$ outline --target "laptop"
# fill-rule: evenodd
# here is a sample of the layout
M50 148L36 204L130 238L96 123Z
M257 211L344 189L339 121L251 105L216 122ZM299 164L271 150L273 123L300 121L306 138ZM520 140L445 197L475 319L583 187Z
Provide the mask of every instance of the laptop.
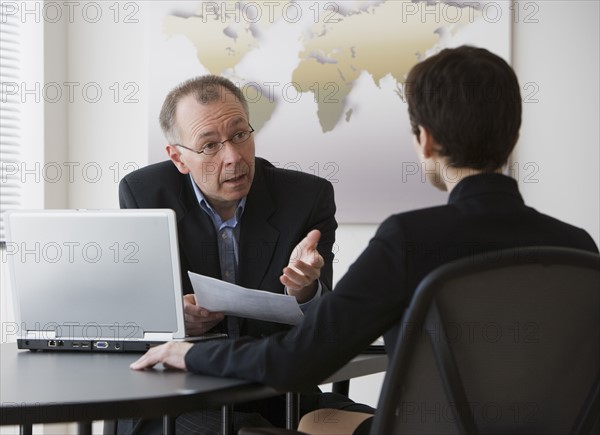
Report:
M17 210L5 212L7 237L5 254L9 269L9 281L15 305L17 325L17 341L19 349L65 351L93 351L110 352L145 351L152 346L172 340L205 339L221 337L225 334L208 334L197 337L186 337L185 332L176 222L175 212L167 209L129 209L125 210Z

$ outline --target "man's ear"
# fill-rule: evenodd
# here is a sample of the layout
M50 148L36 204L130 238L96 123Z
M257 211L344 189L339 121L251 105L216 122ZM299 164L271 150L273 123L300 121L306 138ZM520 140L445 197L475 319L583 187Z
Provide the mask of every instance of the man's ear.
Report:
M168 143L165 148L168 155L170 159L175 165L179 171L183 174L189 174L190 170L185 163L181 158L181 153L177 147Z
M418 125L419 133L418 140L420 144L423 156L426 158L430 158L435 155L438 155L441 147L434 138L430 131L425 127Z

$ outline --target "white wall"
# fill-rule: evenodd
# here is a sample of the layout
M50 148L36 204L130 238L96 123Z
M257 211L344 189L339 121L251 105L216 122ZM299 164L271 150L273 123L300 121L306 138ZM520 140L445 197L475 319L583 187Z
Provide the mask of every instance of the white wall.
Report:
M531 83L527 94L538 101L524 104L523 126L520 139L513 156L514 162L518 162L520 187L527 203L541 211L588 230L598 245L600 237L599 179L600 149L599 122L600 116L599 25L600 3L593 1L541 1L536 15L538 23L524 23L523 18L514 26L513 63L522 84Z
M541 1L537 2L521 2L521 14L515 18L513 37L513 63L522 84L531 83L524 96L540 100L525 104L521 137L513 158L519 169L518 179L526 201L542 212L547 213L586 229L598 244L600 239L599 148L599 42L598 25L599 7L596 1ZM66 130L53 137L66 137L66 151L57 151L59 159L63 152L74 169L74 180L67 180L64 190L56 188L49 206L66 206L70 208L117 208L117 178L130 170L132 162L139 166L147 163L147 99L152 90L147 88L148 47L146 43L143 2L136 16L138 23L124 23L124 10L116 24L107 8L113 3L108 1L103 12L105 18L93 24L77 17L66 29L63 43L59 32L55 36L56 46L45 48L47 59L52 59L52 48L59 64L54 71L64 68L66 81L79 83L80 90L87 84L97 83L104 95L97 103L89 103L77 93L75 101L66 106ZM339 247L334 278L338 279L360 252L376 229L376 225L342 225L338 232L337 243ZM382 377L376 375L351 382L351 397L355 400L375 405ZM526 4L535 5L538 11L532 16L537 22L524 22L533 9L523 9ZM124 103L125 97L136 90L132 98L138 102ZM115 105L115 82L121 92ZM3 290L3 314L7 307Z
M125 9L125 3L95 2L102 6L102 18L94 23L76 14L74 22L68 25L67 50L67 79L78 84L74 102L68 106L68 159L74 166L74 181L68 184L68 208L118 208L118 180L132 168L147 164L147 70L148 62L147 52L151 49L146 42L146 26L143 1L137 9ZM129 22L128 17L138 22ZM115 5L119 7L117 17Z

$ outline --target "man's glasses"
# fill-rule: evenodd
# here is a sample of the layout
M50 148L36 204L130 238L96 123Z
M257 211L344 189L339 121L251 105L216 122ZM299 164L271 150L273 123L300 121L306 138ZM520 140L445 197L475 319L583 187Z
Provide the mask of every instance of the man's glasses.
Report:
M213 155L217 153L224 147L225 143L230 142L235 145L241 144L248 140L253 132L256 131L249 124L250 130L246 130L237 132L230 138L224 141L220 142L211 142L204 144L200 150L196 150L185 146L180 144L175 144L173 145L181 147L198 154Z

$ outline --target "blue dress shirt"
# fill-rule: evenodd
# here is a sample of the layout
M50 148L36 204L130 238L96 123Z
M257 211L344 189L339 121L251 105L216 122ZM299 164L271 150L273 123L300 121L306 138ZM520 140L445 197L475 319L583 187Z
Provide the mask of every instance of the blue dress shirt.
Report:
M243 197L238 204L234 216L225 221L221 217L210 205L197 185L190 174L190 178L192 182L193 188L201 208L211 219L217 233L217 242L219 254L221 274L223 280L235 284L237 279L239 252L239 245L240 227L238 224L242 217L246 202L247 197ZM239 336L239 320L229 315L228 326L228 334L235 337ZM299 305L300 309L304 312L309 308L310 304L321 296L322 292L322 286L319 280L317 291L312 299ZM287 294L287 287L284 292Z

